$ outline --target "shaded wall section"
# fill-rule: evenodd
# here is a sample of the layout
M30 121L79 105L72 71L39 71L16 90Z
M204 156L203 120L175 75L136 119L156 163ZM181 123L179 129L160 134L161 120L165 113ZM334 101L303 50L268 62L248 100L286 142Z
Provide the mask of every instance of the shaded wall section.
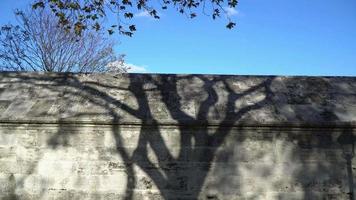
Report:
M0 73L0 199L222 199L354 199L355 177L354 139L356 124L356 77L285 77L263 76L232 76L212 75L90 74L14 73Z

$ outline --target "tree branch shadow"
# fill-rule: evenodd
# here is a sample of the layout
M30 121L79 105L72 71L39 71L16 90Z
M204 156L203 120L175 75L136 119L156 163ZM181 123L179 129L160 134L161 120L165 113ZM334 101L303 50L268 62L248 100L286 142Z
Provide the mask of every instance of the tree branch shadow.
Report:
M125 194L125 199L135 199L135 193L138 183L137 175L134 166L138 167L147 174L157 188L163 199L199 199L208 175L216 159L216 154L219 148L223 148L224 142L230 133L244 122L246 115L256 110L262 109L273 101L274 93L271 89L271 85L275 77L265 77L258 83L238 92L228 81L229 77L221 76L211 76L189 75L185 76L169 75L156 76L152 75L123 75L130 83L126 86L115 86L91 80L84 81L76 74L58 74L55 78L42 76L33 77L29 75L15 74L19 81L40 88L60 93L65 89L65 93L71 97L79 97L103 109L108 116L104 119L110 119L111 132L116 143L116 152L122 159L128 177ZM123 111L138 120L136 126L140 126L137 146L131 155L125 145L125 141L122 136L120 124L129 122L122 120L122 116L119 111ZM354 144L352 129L346 129L337 140L341 146L345 144L352 147L352 154L345 155L350 199L354 199L353 190L354 186L352 168L352 163ZM288 175L297 180L320 169L324 171L331 169L337 170L334 164L327 161L317 163L317 167L311 168L308 162L304 162L300 155L300 149L291 149L290 154L301 160L301 168L293 174ZM48 146L54 149L67 146L69 140L73 135L67 133L68 119L58 117L58 131L48 141ZM294 136L298 146L304 148L305 140L312 138L315 142L314 146L328 151L327 145L336 145L332 130L325 136L318 135L305 137L301 135ZM163 136L166 126L177 128L180 136L179 149L175 155L172 152L172 147L167 144ZM191 104L183 103L182 96L181 81L193 80L202 84L196 87L202 88L191 96L187 95ZM134 107L124 100L118 99L107 93L109 89L131 92L138 105ZM257 101L244 105L236 106L236 104L246 97L256 93L263 97ZM164 117L157 117L156 105L164 107L169 122L174 120L175 124L166 124ZM312 197L309 182L302 183L305 200ZM75 118L82 115L89 117L97 114L84 111L70 117ZM194 105L194 116L182 109ZM213 194L204 194L207 199L219 198ZM37 163L33 163L33 168L29 174L34 173ZM46 81L51 82L52 85L38 83ZM156 159L152 160L149 154L154 154ZM235 160L235 168L240 164ZM291 131L286 127L284 131ZM43 116L49 115L43 112ZM244 140L242 135L240 140ZM259 198L257 193L255 198Z

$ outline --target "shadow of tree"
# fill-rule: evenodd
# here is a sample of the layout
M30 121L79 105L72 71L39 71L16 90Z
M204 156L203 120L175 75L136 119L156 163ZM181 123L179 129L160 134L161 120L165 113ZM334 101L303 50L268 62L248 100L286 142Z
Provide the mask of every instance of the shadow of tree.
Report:
M17 195L16 194L15 189L16 191L16 182L13 174L10 174L9 179L8 177L9 190L8 195L7 195L1 199L5 200L17 200L19 199Z
M135 199L135 190L138 184L137 176L134 167L138 166L154 183L163 199L218 199L219 195L212 193L201 194L208 175L217 159L226 160L233 163L235 169L239 168L239 163L249 167L249 163L232 157L237 152L225 150L223 156L217 157L217 150L226 148L225 144L227 136L232 132L240 143L250 136L246 136L243 129L239 134L239 127L256 127L252 131L258 132L258 121L253 121L254 111L263 109L271 106L271 102L276 102L276 89L270 87L277 77L261 77L252 84L236 89L233 76L169 75L146 75L128 74L121 77L129 80L127 85L106 84L91 78L86 79L74 74L58 74L46 76L33 76L29 74L13 73L6 73L2 76L16 79L27 88L36 88L36 91L27 91L32 98L36 98L40 90L48 90L57 94L55 101L73 102L77 104L84 100L94 106L100 107L104 112L104 117L93 123L111 125L111 130L116 146L116 153L122 158L127 176L125 199ZM336 185L341 183L343 178L347 178L350 191L354 189L353 183L352 164L354 139L352 126L332 129L334 126L318 129L306 129L306 133L293 133L293 126L277 127L271 126L265 133L255 133L268 142L275 143L281 142L281 149L285 148L291 158L290 162L297 160L299 168L293 171L289 175L294 182L288 184L287 189L278 192L287 194L296 182L300 182L304 199L326 197L318 194L328 193L322 189L330 186L317 188L319 183L312 182L326 175L328 180L336 180ZM65 130L72 119L79 119L83 116L89 119L103 114L82 110L66 118L60 115L53 115L58 119L54 123L58 124L58 131L47 140L47 144L54 149L67 146L70 139L74 135ZM134 125L140 127L137 145L133 151L127 148L121 132L122 124ZM177 149L173 156L172 149L163 136L163 129L170 125L179 131L179 139ZM345 145L352 148L352 153L344 154L345 162L341 161L337 154L335 159L315 160L315 155L319 153L326 157L332 155L336 149L342 150ZM306 101L313 101L319 97L296 94L292 99L287 99L288 103L305 104ZM268 166L259 168L262 177L270 177L277 166L275 159L279 159L277 155ZM324 113L328 121L339 121L338 117L332 112L337 108L329 107ZM128 98L120 99L117 94L109 94L111 90L124 91L126 95L133 95ZM304 117L305 110L299 110L298 106L289 111L297 117ZM276 116L285 111L281 108L268 110ZM255 199L260 198L263 191L251 195L246 199ZM222 173L219 181L229 180L229 174ZM320 113L319 108L310 107L308 113ZM276 190L281 190L283 183L279 183L274 186ZM46 112L42 112L39 117L52 117ZM278 195L277 199L288 199L288 195ZM346 164L344 169L338 169L340 162ZM29 174L33 173L36 166L35 161ZM244 168L250 171L255 170L256 166ZM240 171L235 171L235 176L243 176ZM241 188L237 186L233 194L237 194ZM287 123L292 119L285 114ZM349 196L352 200L354 195L350 192ZM17 84L13 79L10 84ZM317 190L318 196L312 193ZM125 119L128 115L133 118ZM290 135L284 137L285 132ZM257 117L263 119L263 115ZM326 183L321 180L320 184Z

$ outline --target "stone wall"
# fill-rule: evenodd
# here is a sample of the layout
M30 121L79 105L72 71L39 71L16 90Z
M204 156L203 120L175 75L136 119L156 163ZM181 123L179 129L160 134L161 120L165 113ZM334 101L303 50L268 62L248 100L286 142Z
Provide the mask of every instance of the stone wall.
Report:
M216 76L212 75L157 75L129 74L121 75L97 74L66 74L14 73L0 73L0 199L210 199L353 199L355 179L354 136L356 132L356 78L337 77Z

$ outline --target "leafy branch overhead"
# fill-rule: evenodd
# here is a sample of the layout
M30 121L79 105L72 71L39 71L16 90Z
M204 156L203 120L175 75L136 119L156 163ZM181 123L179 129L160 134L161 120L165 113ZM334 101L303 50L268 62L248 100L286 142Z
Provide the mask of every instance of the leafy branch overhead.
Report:
M117 23L104 28L106 28L109 34L116 32L123 35L132 36L136 29L136 25L127 22L134 17L134 13L138 11L144 11L154 18L159 19L160 17L157 9L161 9L165 10L169 7L175 8L180 13L184 14L190 18L195 18L199 12L209 16L215 20L222 15L227 17L227 23L226 28L231 29L236 25L230 18L225 8L234 8L238 5L238 0L158 0L160 7L152 6L153 1L145 0L73 0L37 0L31 5L35 9L49 7L58 19L60 24L67 30L73 30L77 35L81 35L84 30L89 29L99 30L103 28L103 21L109 13L114 14L117 18Z

